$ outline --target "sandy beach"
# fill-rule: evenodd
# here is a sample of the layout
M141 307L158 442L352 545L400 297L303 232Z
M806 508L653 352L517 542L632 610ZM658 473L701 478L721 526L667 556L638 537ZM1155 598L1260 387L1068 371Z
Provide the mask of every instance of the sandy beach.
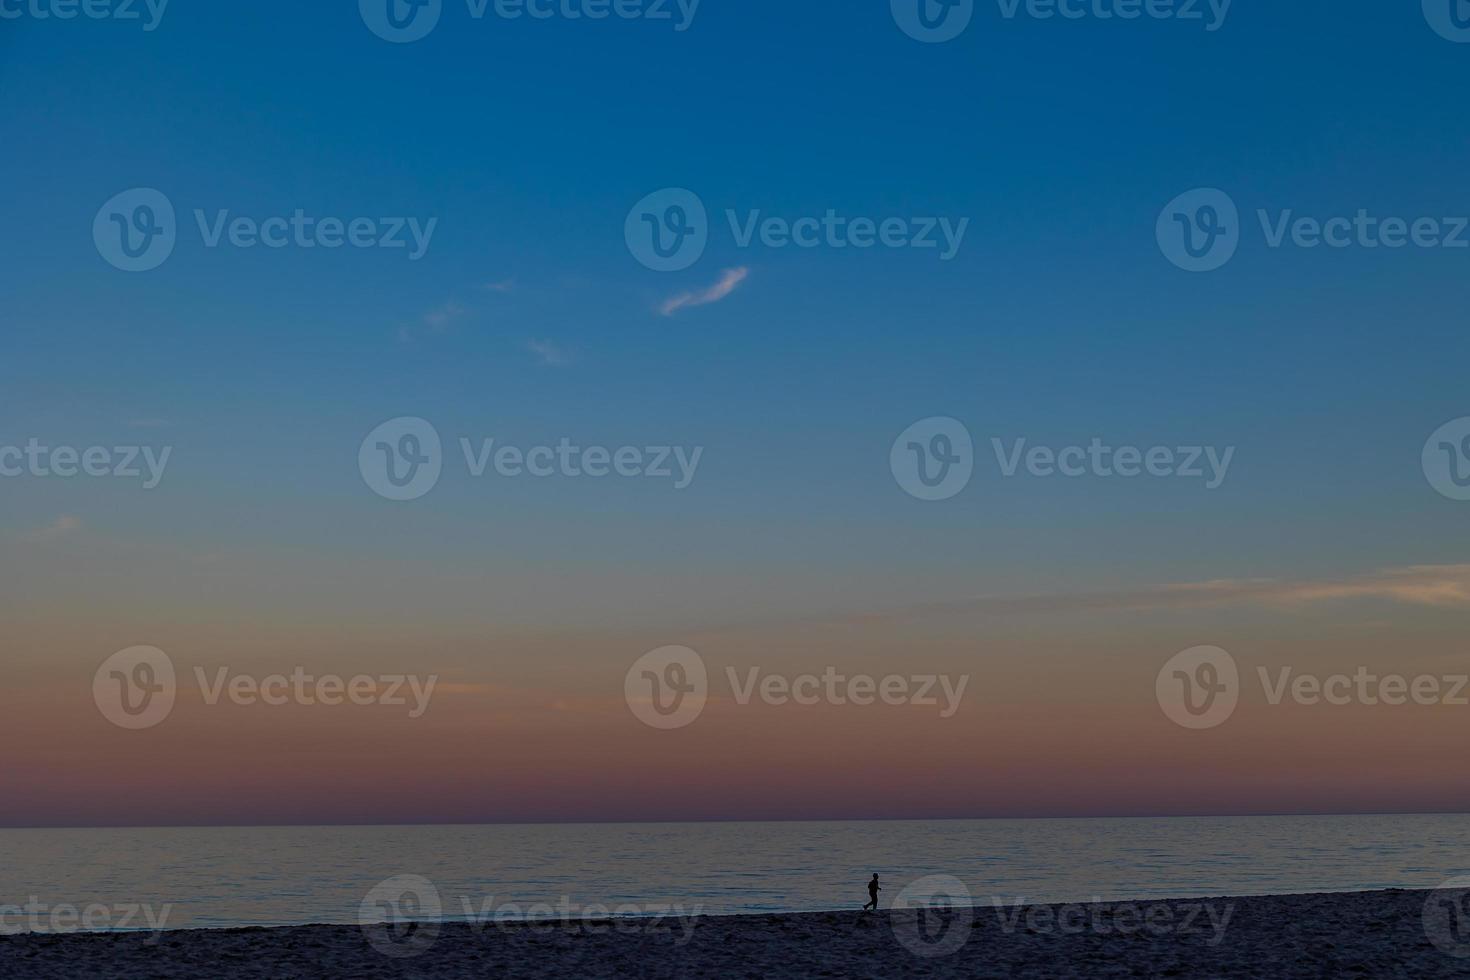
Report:
M551 924L502 923L479 926L461 923L401 927L396 931L329 926L120 934L23 935L0 938L0 975L22 978L380 977L447 978L494 976L661 977L722 976L763 977L1211 977L1470 977L1470 935L1459 932L1464 892L1396 891L1046 906L1000 903L919 916L913 910L851 911L649 920L590 920Z

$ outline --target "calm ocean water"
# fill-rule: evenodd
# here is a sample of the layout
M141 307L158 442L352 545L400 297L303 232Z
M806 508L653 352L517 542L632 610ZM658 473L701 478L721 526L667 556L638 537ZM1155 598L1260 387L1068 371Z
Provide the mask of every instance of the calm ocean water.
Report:
M416 874L431 881L448 919L488 908L511 918L534 903L647 907L673 903L710 914L845 908L862 904L870 872L883 875L886 901L916 877L937 874L958 877L981 905L994 896L1032 901L1115 900L1436 886L1450 876L1470 873L1470 815L786 823L202 829L0 830L0 924L26 921L5 906L94 907L93 928L145 925L144 921L123 922L119 909L142 905L167 912L167 928L357 922L365 896L384 879Z

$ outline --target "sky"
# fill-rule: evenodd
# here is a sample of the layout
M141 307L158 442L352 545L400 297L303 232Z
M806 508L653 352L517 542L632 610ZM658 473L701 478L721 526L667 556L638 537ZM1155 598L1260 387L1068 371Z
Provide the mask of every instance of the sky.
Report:
M934 817L1463 810L1464 705L1270 704L1257 672L1464 674L1470 503L1439 491L1421 455L1437 428L1470 415L1464 379L1466 248L1271 245L1279 220L1432 218L1450 239L1470 210L1463 86L1470 50L1435 5L1345 2L1197 4L1203 19L1097 17L1107 0L1049 19L1024 3L976 2L961 34L940 44L904 31L902 2L711 0L648 17L518 17L447 0L426 37L387 41L373 4L135 6L143 20L41 17L44 0L0 1L0 209L0 447L135 448L152 452L160 478L0 475L0 605L6 673L0 826ZM421 716L391 705L207 703L195 669L259 678L300 668L313 674L438 677ZM969 678L953 715L916 704L739 704L726 672L817 676L829 667L848 675ZM1106 445L1232 450L1220 478L1004 473L1017 442L1053 449ZM1176 725L1161 707L1154 680L1172 655L1206 644L1229 651L1243 679L1235 714L1207 731ZM165 651L180 675L173 712L149 729L121 729L95 703L93 680L111 654L142 645ZM711 677L703 714L674 731L644 724L624 691L634 661L671 644L697 650ZM501 446L667 450L671 476L473 475L473 458ZM962 233L952 248L775 245L750 223L827 216ZM952 418L971 440L973 476L945 499L922 499L902 473L911 425ZM1218 269L1188 272L1160 229L1199 209L1170 203L1201 187L1229 197L1238 248ZM232 245L229 221L363 220L404 248ZM402 450L400 418L422 419L441 441L440 476L421 497L395 501L371 474L381 443ZM686 267L661 272L634 233L670 217L668 188L698 200L708 244ZM140 187L169 202L174 244L155 268L132 272L107 236L137 217Z

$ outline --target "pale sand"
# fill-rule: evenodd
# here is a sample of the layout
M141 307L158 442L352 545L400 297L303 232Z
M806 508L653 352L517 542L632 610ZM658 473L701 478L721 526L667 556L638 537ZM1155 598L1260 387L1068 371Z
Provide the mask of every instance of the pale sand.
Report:
M1397 891L1139 903L1167 906L1175 928L1163 933L1163 911L1155 912L1155 929L1118 934L1113 926L1139 924L1125 905L1069 907L1069 931L1059 933L1051 922L1056 910L1000 914L992 907L976 908L968 941L950 956L918 957L897 938L914 913L852 911L697 918L688 934L674 921L665 929L624 934L552 927L442 925L434 942L415 958L394 959L376 951L359 928L344 926L182 931L149 934L26 935L0 938L0 978L289 978L650 977L1196 977L1470 977L1470 961L1435 947L1429 933L1470 957L1470 931L1462 947L1453 946L1460 934L1424 924L1426 899L1440 902L1453 893ZM1222 934L1211 921L1217 923L1228 908L1230 916ZM1188 932L1176 931L1189 918Z

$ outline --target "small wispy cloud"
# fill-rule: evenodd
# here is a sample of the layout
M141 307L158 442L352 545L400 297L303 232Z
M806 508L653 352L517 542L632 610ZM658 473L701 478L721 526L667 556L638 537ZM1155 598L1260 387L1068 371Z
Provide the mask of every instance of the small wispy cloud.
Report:
M399 340L408 341L419 335L435 335L445 333L453 323L463 317L469 311L454 300L425 312L417 323L400 329Z
M424 325L433 330L441 330L464 315L466 311L464 307L452 301L428 312L422 318Z
M505 293L512 291L515 287L515 282L512 278L498 281L481 283L482 290Z
M32 541L50 541L69 536L78 532L83 529L83 523L79 518L69 515L62 515L50 524L31 531L25 535L26 539Z
M1227 579L1140 587L1136 589L1105 592L985 596L948 602L929 603L845 618L856 620L897 620L937 614L1063 613L1081 611L1138 611L1230 605L1251 605L1290 609L1316 603L1373 600L1409 605L1445 608L1470 607L1470 564L1418 565L1386 569L1374 573L1336 578L1296 580L1264 579Z
M526 341L525 349L536 356L542 365L557 367L567 365L570 356L561 348L550 340L534 340Z
M724 271L719 281L707 289L697 292L687 292L670 298L661 305L660 311L663 316L670 316L682 309L715 303L724 299L734 292L749 275L749 267L738 267Z

